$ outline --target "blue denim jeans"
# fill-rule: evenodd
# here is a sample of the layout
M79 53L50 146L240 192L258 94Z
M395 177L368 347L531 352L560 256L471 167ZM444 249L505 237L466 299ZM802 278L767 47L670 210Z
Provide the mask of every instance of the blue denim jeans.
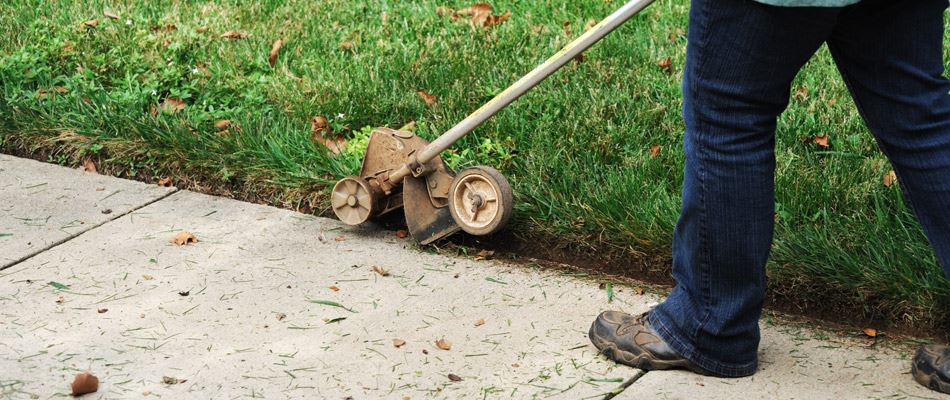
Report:
M673 237L673 274L677 284L669 297L649 314L649 321L661 337L678 353L705 369L723 376L747 376L757 371L758 325L766 288L765 268L773 236L774 210L775 132L777 116L787 107L792 79L822 44L827 43L841 74L866 123L895 168L900 183L944 269L950 278L950 85L945 77L942 51L947 0L865 0L853 6L837 8L787 8L768 6L748 0L692 0L683 86L686 160L681 216Z

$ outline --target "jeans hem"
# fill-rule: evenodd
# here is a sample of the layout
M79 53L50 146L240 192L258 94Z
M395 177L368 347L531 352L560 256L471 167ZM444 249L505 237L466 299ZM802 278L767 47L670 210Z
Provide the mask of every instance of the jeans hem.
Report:
M697 352L694 345L689 341L684 339L682 335L662 318L658 312L650 312L647 317L651 326L662 340L681 356L708 372L714 375L730 378L735 378L753 375L757 371L758 365L757 358L748 363L740 364L732 364L719 362Z

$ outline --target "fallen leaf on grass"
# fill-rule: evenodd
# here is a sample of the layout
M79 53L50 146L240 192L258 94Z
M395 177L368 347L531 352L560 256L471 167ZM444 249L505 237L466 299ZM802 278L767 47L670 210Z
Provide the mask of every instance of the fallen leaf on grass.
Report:
M430 107L434 106L437 102L437 98L433 95L423 90L417 90L417 94L421 97L426 104L426 105Z
M99 379L89 371L76 374L71 385L71 394L74 396L79 396L90 393L95 393L98 389L99 383Z
M829 136L827 135L818 136L816 135L813 139L814 143L818 145L820 147L824 149L826 149L830 148L829 140Z
M330 288L329 289L335 292L341 291L340 290L337 286L333 285L332 285L328 287Z
M346 143L342 136L333 134L327 118L320 116L316 116L311 119L311 141L316 145L320 145L328 149L334 154L339 154Z
M483 260L490 259L495 253L494 251L488 250L482 250L477 253L474 257L475 260Z
M342 49L347 50L351 50L355 46L353 42L349 41L344 41L339 43L339 47Z
M275 64L279 54L280 50L284 43L283 39L279 39L275 41L269 54L268 61L272 68Z
M477 327L481 326L485 324L485 320L483 319L478 319L474 324L475 327Z
M192 244L198 242L198 238L190 232L184 231L179 233L172 238L171 242L179 246L183 246L187 244Z
M93 20L88 20L83 22L82 25L83 28L95 28L99 25L99 20L97 19L91 19Z
M393 339L392 343L395 348L400 348L406 344L407 343L403 340L399 339Z
M166 32L164 33L172 32L176 31L178 29L176 25L172 24L168 24L163 26L159 25L151 26L150 29L151 32Z
M883 176L883 185L888 188L892 186L893 184L897 182L897 176L895 171L892 170Z
M153 114L164 113L170 114L174 114L185 109L186 104L182 99L167 97L169 98L165 98Z
M165 177L166 178L162 178L158 181L158 185L164 187L168 187L172 186L172 182L171 178Z
M82 168L83 171L92 173L96 174L98 173L97 168L95 164L92 160L91 158L88 158L84 160Z
M231 126L233 121L229 120L220 120L215 123L214 126L217 130L222 131L228 130Z
M103 314L109 311L108 310L107 308L101 308L97 310L97 313L102 314Z
M228 31L221 35L221 38L230 39L244 39L250 36L246 32L234 31Z
M671 57L665 57L667 58L661 60L657 62L657 66L661 68L662 70L668 74L672 74L672 62Z
M378 274L383 277L386 277L390 275L390 273L381 267L377 266L372 266L372 271Z
M453 21L466 21L474 27L478 27L489 28L496 25L502 24L510 18L510 12L500 15L493 15L492 6L486 3L477 3L473 5L454 12L451 8L443 7L436 8L436 13L441 16L449 15Z
M651 146L650 151L651 158L655 158L659 155L662 148L662 146L657 144Z
M452 349L452 343L448 341L443 338L442 338L435 341L435 345L440 349L448 351Z
M462 381L462 378L457 375L449 373L447 376L450 381L457 382Z
M103 11L103 16L114 20L118 20L119 18L120 17L116 14L108 10L104 10L106 11Z
M405 230L398 230L395 232L395 236L398 238L404 238L408 237L408 232Z
M878 333L876 329L870 328L865 328L864 330L863 328L863 333L869 337L873 338L877 337Z

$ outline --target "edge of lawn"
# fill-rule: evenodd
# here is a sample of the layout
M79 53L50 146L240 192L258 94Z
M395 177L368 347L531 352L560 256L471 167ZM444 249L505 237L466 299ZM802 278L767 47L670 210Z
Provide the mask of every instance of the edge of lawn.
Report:
M566 234L545 228L543 221L521 220L496 236L476 238L465 235L455 235L426 249L462 256L472 255L481 250L494 251L496 258L583 274L595 280L626 282L634 285L640 281L662 289L672 287L675 283L670 275L671 253L667 248L622 248L600 240L593 234ZM289 187L264 180L239 182L223 182L215 176L216 171L203 171L193 165L169 158L147 160L153 168L152 174L131 174L126 166L135 161L142 161L144 153L132 143L114 142L105 144L103 151L93 155L84 154L81 147L53 140L46 136L19 134L0 127L0 152L16 156L72 167L82 168L83 163L90 159L96 166L99 174L157 184L159 176L170 179L172 185L187 190L298 211L302 213L334 218L324 200L329 186L317 184L306 187ZM906 311L900 315L887 312L887 307L873 299L860 303L855 302L852 292L831 287L825 282L813 281L801 276L773 278L771 271L765 306L766 311L778 312L846 331L860 332L864 328L872 328L893 338L908 337L924 337L950 342L950 315L936 310L919 310L916 314ZM386 216L380 221L384 227L395 230L404 227L401 211ZM335 177L327 176L327 181L333 181Z

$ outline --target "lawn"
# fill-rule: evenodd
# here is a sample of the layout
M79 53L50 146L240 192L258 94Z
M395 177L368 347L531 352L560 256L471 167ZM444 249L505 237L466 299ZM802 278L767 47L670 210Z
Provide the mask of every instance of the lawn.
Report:
M465 16L455 19L444 7L460 10L472 4L458 1L231 0L77 1L6 0L0 6L0 149L47 155L51 162L79 166L87 157L98 164L100 171L152 181L166 176L206 187L223 187L278 204L325 213L324 195L332 181L356 173L369 127L400 127L413 122L415 132L431 140L622 3L618 0L497 0L492 3L495 15L511 14L505 22L489 27L473 26ZM684 55L688 0L662 0L462 141L446 157L452 166L493 165L505 173L515 188L517 204L513 230L614 253L667 255L679 207L683 163L680 85ZM896 184L884 184L891 169L857 113L826 49L822 49L795 80L791 105L780 121L777 136L777 231L769 273L773 286L803 299L829 295L861 304L864 313L922 326L947 323L950 287ZM311 136L315 116L325 117L334 133L348 142L341 154L333 154ZM271 64L271 51L278 38L284 42Z

